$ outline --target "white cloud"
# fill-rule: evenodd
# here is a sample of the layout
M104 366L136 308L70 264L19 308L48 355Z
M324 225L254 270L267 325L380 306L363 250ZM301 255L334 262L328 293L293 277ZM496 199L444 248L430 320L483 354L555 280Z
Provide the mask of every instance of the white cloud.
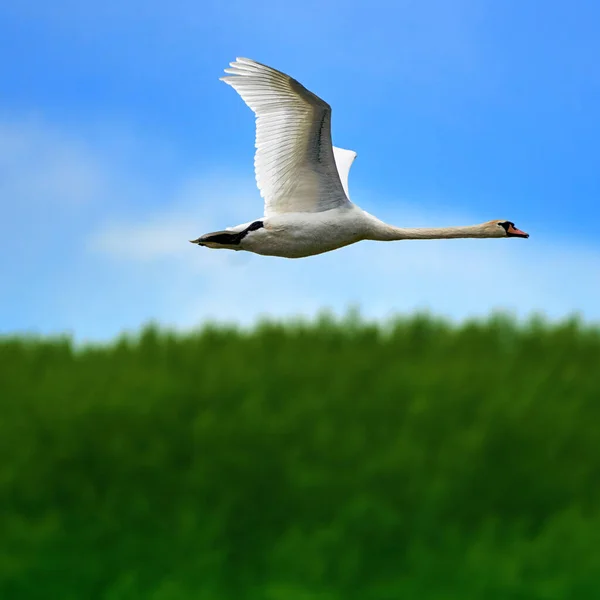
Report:
M110 215L125 214L131 206L138 206L139 199L153 199L143 178L136 175L123 155L132 154L127 136L122 133L103 139L104 128L75 131L54 126L36 115L18 115L0 114L0 204L2 208L0 227L3 251L0 255L0 276L2 283L0 298L0 332L33 331L46 333L65 330L71 326L70 301L66 295L77 297L93 287L103 263L90 264L83 252L87 235ZM81 321L78 326L85 332L87 323ZM122 164L128 165L129 174L124 174ZM155 177L153 183L156 188L161 182Z
M51 205L55 208L86 203L102 194L106 185L103 174L98 168L89 148L81 139L69 135L63 131L55 129L35 118L14 121L0 119L0 198L17 201L9 204L21 210L42 207Z

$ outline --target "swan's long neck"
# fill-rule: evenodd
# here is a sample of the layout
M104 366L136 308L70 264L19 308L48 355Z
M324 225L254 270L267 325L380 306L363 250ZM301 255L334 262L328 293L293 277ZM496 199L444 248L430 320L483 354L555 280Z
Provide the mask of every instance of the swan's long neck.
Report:
M490 237L489 232L486 231L482 225L477 225L433 228L400 228L382 222L377 219L374 219L369 229L369 239L380 241L384 241L426 239L445 239L468 238L483 238Z

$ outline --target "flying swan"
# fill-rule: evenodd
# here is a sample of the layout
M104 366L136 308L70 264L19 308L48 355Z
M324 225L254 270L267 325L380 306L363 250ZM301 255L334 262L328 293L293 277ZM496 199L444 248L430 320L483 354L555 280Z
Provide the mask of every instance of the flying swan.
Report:
M414 239L485 238L528 238L528 234L516 228L512 221L494 220L476 225L434 228L400 228L386 224L358 207L349 200L348 177L350 168L356 156L356 152L331 146L331 107L287 74L246 58L237 58L221 79L235 89L256 116L256 150L254 163L257 185L264 200L264 216L251 222L204 235L191 242L205 247L248 251L263 255L297 258L320 254L364 240L388 241Z

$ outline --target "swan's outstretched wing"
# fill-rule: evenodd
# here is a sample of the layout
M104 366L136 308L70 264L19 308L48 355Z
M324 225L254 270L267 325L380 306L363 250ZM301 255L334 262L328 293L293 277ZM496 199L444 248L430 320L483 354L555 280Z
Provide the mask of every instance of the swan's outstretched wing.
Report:
M353 151L339 148L334 146L333 148L334 156L338 172L346 196L349 200L349 187L348 183L350 167L351 167L357 155L357 153Z
M305 88L297 81L281 72L246 58L237 58L225 72L230 75L221 79L233 87L256 115L256 140L255 171L257 184L265 203L265 216L281 213L300 212L320 212L349 204L335 162L331 139L331 109L329 105Z

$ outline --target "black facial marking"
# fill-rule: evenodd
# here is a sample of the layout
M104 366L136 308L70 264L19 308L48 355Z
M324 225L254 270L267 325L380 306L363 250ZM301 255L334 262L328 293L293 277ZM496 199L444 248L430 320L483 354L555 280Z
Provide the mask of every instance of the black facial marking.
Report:
M529 237L526 235L524 235L513 233L508 229L511 228L516 229L516 228L513 222L506 221L504 222L498 223L498 225L502 226L506 232L507 236L510 237Z

